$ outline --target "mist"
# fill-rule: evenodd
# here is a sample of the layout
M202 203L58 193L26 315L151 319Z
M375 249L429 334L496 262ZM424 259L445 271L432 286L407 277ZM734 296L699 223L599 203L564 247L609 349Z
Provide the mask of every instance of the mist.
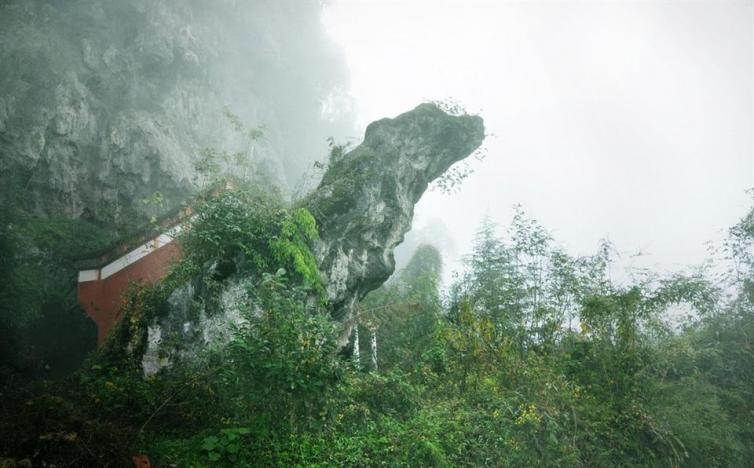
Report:
M360 129L374 119L395 114L417 101L452 99L484 116L488 131L486 160L472 164L476 171L452 196L430 191L416 208L415 230L431 230L430 242L444 235L455 250L445 250L446 274L459 267L458 257L469 251L473 234L486 215L503 228L509 223L514 205L519 203L553 233L571 252L585 254L594 250L601 238L608 238L622 254L624 265L670 271L685 265L703 262L708 257L706 241L720 242L726 229L740 217L750 201L745 191L754 186L752 2L616 2L601 4L588 2L394 1L331 1L325 10L324 21L330 35L343 49L350 73Z
M430 0L5 0L0 1L0 467L307 466L751 466L754 446L754 2L633 2Z

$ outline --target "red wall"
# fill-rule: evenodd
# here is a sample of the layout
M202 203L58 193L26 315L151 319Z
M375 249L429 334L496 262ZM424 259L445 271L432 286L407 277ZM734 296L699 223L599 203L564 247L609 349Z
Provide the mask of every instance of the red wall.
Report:
M168 271L169 267L180 255L180 249L176 242L172 242L155 250L148 255L129 265L105 279L78 283L78 300L88 315L96 324L98 328L98 346L103 344L120 317L121 297L131 282L153 284L160 280Z

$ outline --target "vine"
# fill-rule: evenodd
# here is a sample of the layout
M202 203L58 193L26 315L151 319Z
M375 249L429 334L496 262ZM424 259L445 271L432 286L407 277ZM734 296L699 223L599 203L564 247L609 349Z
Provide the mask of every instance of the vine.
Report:
M315 220L311 213L305 208L299 208L291 212L287 212L281 224L280 235L270 240L270 248L279 265L287 265L302 278L305 287L313 289L323 299L324 291L315 258L309 246L310 242L318 238L318 234Z

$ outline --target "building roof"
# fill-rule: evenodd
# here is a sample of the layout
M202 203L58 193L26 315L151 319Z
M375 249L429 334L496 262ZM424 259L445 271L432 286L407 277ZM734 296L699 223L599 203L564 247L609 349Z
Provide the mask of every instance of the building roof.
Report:
M75 266L79 270L99 269L155 238L171 230L189 219L197 202L218 196L233 186L227 181L221 181L187 200L180 205L166 212L155 219L136 228L102 248L88 252L84 255L75 260Z

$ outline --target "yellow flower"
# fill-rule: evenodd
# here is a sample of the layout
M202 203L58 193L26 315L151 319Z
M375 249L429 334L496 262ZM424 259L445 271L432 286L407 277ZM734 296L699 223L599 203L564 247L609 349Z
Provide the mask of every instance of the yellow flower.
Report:
M529 404L521 413L516 419L513 423L520 426L530 422L533 423L539 423L541 420L541 416L537 412L536 406L533 404Z

